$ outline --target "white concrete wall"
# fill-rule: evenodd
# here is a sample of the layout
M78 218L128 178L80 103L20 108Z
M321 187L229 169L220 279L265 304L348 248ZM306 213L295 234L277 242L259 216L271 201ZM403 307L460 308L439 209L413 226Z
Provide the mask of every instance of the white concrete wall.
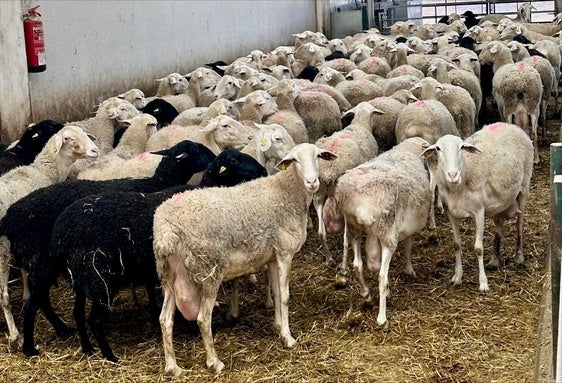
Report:
M20 2L16 0L0 1L0 142L11 142L19 137L29 122L31 113L30 106L26 56L23 35Z
M186 73L206 63L221 59L228 62L255 49L269 51L280 45L293 45L292 34L308 29L316 31L315 0L175 1L88 1L43 0L38 2L23 1L23 7L39 3L43 21L46 46L47 68L45 72L28 74L34 120L50 118L65 122L84 118L87 113L95 110L95 105L105 99L134 87L140 88L149 96L155 93L156 87L154 80L173 72Z

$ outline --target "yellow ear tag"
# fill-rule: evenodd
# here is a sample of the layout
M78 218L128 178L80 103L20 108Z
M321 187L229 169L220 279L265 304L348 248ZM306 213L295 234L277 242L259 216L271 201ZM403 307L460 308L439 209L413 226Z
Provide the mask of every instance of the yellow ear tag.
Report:
M225 170L226 172L226 168L225 166L221 166L219 170L219 174L222 174Z
M33 122L29 124L28 127L29 128L30 128L36 125L36 124L37 123Z
M33 138L37 138L39 135L40 134L36 133L31 137Z
M262 148L266 148L268 146L268 142L266 138L263 138L261 142L260 141L260 145Z

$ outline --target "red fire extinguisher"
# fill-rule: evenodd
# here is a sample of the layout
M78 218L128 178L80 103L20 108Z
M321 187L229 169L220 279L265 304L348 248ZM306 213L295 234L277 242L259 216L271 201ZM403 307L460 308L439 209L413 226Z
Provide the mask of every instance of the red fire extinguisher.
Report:
M36 11L39 6L30 8L24 16L23 22L24 28L24 36L25 40L28 69L29 72L41 72L46 70L45 42L44 40L43 25L40 14Z

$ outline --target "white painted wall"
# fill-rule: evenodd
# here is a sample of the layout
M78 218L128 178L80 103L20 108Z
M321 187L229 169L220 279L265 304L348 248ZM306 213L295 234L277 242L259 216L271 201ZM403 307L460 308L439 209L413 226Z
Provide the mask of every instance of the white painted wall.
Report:
M21 20L20 0L0 1L0 142L11 142L19 137L29 122L31 112L30 107L26 55L23 40L23 28Z
M22 6L40 4L39 11L42 15L46 45L47 71L40 73L29 73L29 80L33 117L36 121L48 118L57 119L64 122L84 118L87 113L95 110L95 104L134 87L140 88L149 96L155 93L156 87L154 80L173 72L186 73L206 63L221 59L228 62L255 49L269 51L280 45L292 45L294 39L291 34L307 30L316 30L315 0L166 1L88 1L43 0L39 1L24 1Z

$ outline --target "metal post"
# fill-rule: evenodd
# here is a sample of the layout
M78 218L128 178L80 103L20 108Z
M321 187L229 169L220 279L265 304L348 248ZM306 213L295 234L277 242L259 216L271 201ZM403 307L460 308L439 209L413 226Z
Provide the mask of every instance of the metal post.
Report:
M562 336L559 326L562 319L560 311L562 307L560 303L561 270L562 226L562 143L554 143L550 145L550 170L551 192L551 211L550 230L549 261L551 268L552 302L552 324L553 362L555 370L556 381L559 382L559 377L562 377L562 353L560 349L562 345L562 339L558 338Z

